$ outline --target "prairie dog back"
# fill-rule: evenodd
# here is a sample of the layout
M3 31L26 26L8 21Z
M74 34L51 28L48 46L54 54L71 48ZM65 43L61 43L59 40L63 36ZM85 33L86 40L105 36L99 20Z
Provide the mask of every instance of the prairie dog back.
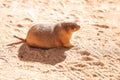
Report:
M41 24L37 24L37 25L32 26L28 32L26 39L27 44L34 47L43 47L39 45L46 45L44 46L48 47L50 46L46 44L50 44L53 43L54 40L53 39L54 34L53 36L54 26L45 25Z

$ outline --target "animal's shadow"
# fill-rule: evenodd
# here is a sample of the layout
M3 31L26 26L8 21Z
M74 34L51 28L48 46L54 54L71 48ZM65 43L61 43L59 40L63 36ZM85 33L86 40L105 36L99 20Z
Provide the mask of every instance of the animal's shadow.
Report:
M45 50L45 49L36 48L32 48L27 45L28 44L24 44L19 48L18 53L19 53L18 56L20 60L24 61L39 62L46 64L49 64L54 65L61 62L65 60L66 57L64 53L66 53L64 52L68 50L71 48L62 48L64 47L58 48L54 48Z

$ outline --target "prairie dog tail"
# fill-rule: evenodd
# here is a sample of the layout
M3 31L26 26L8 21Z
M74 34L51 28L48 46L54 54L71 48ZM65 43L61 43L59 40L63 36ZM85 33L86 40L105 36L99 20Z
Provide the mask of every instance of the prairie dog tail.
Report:
M17 36L13 35L15 36L12 36L20 40L19 42L16 42L8 44L7 46L11 46L15 45L26 42L26 40Z
M26 40L17 36L13 35L15 36L12 36L18 39L22 41L20 42L26 42Z

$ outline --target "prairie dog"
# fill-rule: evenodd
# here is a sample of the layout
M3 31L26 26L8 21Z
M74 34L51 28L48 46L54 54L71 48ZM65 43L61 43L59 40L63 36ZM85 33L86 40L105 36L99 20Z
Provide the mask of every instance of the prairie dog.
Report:
M29 46L34 47L43 48L47 48L62 47L71 47L74 45L71 45L70 40L73 32L74 32L80 29L80 26L73 22L62 22L62 23L47 25L49 24L37 24L32 26L28 32L27 35L26 39L24 40ZM20 38L19 38L19 39L23 40Z

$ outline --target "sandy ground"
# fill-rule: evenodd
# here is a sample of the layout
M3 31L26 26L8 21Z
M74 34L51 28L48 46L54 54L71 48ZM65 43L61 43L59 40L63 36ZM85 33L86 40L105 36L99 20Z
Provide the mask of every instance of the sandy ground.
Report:
M120 0L0 0L0 80L120 80ZM12 46L7 46L7 44L20 41L12 36L16 35L22 38L26 37L27 32L32 24L41 23L53 22L53 23L67 20L75 20L81 27L81 29L75 33L74 33L73 37L71 41L74 47L70 49L61 48L57 48L46 50L31 48L25 44L20 44Z

